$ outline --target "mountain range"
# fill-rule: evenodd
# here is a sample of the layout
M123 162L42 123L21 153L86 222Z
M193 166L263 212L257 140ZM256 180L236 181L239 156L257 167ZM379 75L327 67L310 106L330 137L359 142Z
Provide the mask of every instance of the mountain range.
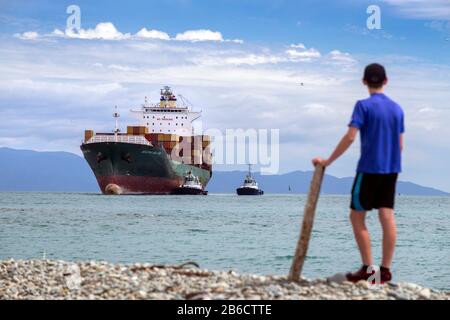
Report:
M0 191L41 191L64 192L100 192L96 180L88 165L82 157L68 152L40 152L28 150L19 150L7 148L0 148ZM261 175L255 172L254 176L265 193L307 193L312 175L312 171L295 171L290 173L275 175ZM244 171L215 171L207 189L210 193L234 193L236 188L241 184L246 174ZM322 188L322 194L349 194L354 179L350 177L339 178L326 174ZM397 189L398 193L408 195L450 195L450 194L434 188L422 186L411 182L399 181Z

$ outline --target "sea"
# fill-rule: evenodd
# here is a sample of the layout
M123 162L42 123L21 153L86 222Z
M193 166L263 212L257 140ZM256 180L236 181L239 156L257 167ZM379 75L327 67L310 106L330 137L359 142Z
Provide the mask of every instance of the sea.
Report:
M109 196L93 193L71 193L1 192L0 197L0 260L12 259L59 259L72 261L102 260L121 263L135 263L180 264L187 261L195 261L203 268L215 270L232 270L242 273L265 274L288 274L298 238L306 196L299 194L240 197L232 194L211 194L207 196ZM450 290L450 197L402 196L397 197L395 214L398 228L398 238L393 267L394 282L410 282L436 289ZM326 277L339 272L353 271L360 267L360 259L349 220L349 196L322 195L319 200L312 235L303 273L307 278ZM371 233L373 253L376 261L380 262L381 250L381 230L376 211L368 212L367 225Z

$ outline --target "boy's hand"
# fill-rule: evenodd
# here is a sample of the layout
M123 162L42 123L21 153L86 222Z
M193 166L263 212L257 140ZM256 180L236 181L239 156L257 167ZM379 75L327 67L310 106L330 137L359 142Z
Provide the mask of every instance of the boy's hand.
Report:
M327 167L330 163L326 160L320 157L317 157L313 159L312 162L314 166L319 165L323 165L321 166Z

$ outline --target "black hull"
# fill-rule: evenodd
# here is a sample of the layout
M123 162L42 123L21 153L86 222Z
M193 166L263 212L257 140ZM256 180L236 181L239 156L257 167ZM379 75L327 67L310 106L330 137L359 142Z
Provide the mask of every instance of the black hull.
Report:
M207 195L208 192L200 189L185 187L180 187L176 189L173 192L174 195Z
M264 194L263 190L251 188L241 187L236 189L237 195L253 195L251 196L258 195L262 195Z

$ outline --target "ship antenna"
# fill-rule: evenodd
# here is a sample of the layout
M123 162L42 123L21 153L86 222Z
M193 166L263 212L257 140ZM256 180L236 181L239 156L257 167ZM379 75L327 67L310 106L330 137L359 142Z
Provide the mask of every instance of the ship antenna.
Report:
M120 116L120 115L117 111L117 106L115 106L115 113L114 111L113 116L115 119L115 126L114 133L117 141L117 136L120 131L119 127L118 126L118 120Z
M248 164L249 168L249 177L251 177L251 164Z

